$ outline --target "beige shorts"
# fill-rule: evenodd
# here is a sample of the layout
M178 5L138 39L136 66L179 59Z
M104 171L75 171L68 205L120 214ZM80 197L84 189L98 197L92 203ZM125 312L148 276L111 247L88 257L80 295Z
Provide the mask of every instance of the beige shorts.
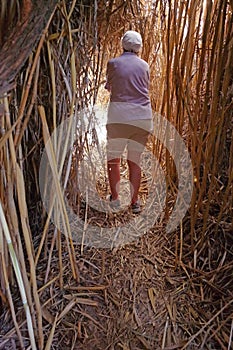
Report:
M109 160L119 158L121 157L125 149L127 148L127 158L133 161L137 162L147 143L151 128L151 120L141 120L130 124L124 124L112 123L106 125L107 133L107 159Z

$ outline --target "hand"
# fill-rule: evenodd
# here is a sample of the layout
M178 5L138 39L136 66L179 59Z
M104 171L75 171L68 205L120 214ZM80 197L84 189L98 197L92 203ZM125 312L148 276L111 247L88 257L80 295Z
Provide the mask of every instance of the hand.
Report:
M104 89L107 89L110 93L111 91L111 85L107 82L104 87L106 88Z

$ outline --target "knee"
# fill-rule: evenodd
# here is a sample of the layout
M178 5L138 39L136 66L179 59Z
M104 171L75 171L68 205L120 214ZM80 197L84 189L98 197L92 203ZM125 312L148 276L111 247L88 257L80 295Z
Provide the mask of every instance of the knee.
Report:
M120 164L120 158L115 158L113 159L109 159L108 161L108 165L116 165Z

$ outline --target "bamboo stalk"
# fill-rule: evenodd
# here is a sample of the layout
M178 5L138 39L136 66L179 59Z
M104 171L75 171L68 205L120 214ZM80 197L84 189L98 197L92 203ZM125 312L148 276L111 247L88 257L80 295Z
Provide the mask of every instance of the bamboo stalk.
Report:
M22 336L18 325L16 316L15 311L14 304L12 296L10 289L9 281L7 271L4 255L4 248L3 243L4 241L2 229L2 227L0 224L0 254L2 265L3 276L5 284L6 294L7 294L7 298L11 311L13 321L19 341L21 349L25 348L24 347Z
M54 11L53 11L43 32L36 51L34 60L32 66L29 76L27 80L26 86L21 102L19 109L18 118L18 123L16 128L14 142L16 146L17 144L20 131L21 121L22 120L25 108L29 93L31 85L32 80L38 63L39 57L48 29L49 26L54 14Z
M44 343L44 339L42 322L42 318L41 307L37 289L37 283L35 266L34 261L34 252L32 248L33 246L32 242L30 229L28 223L28 214L26 201L23 174L18 164L16 162L16 174L17 182L16 180L18 198L20 198L19 205L21 220L22 229L26 246L30 267L32 288L37 312L38 332L38 338L39 348L43 350Z
M77 273L75 265L76 265L73 245L72 241L72 237L70 229L69 220L67 212L65 206L63 195L60 184L59 180L60 178L57 167L56 159L49 134L48 127L43 106L38 107L41 118L43 126L44 141L46 146L47 156L48 154L49 161L53 175L54 183L58 197L59 213L62 217L64 233L66 238L69 243L67 244L70 257L70 260L74 278L77 279ZM70 249L71 246L71 251Z
M13 136L10 134L9 138L10 157L7 156L7 163L6 167L7 171L8 193L8 200L9 212L11 215L12 225L13 225L15 236L12 238L17 241L18 245L18 251L17 251L21 265L22 272L24 284L26 288L27 299L33 316L34 313L34 309L33 305L32 298L29 286L29 282L27 276L22 246L19 235L19 230L17 218L17 213L13 197L13 184L12 184L15 180L17 160L16 162L16 152L14 146L13 140ZM4 96L5 117L6 125L9 129L11 128L10 119L9 107L7 98ZM36 327L35 317L32 316L34 327ZM10 175L13 169L13 179ZM10 158L11 157L11 163L10 164Z
M56 315L53 325L48 338L45 348L45 350L50 350L52 346L52 343L56 328L57 324L57 315Z
M5 217L2 206L2 204L0 201L0 216L1 224L8 246L10 256L15 273L21 296L22 301L25 311L26 316L29 335L32 349L35 350L37 349L35 341L35 338L33 329L31 316L30 311L27 300L23 281L21 273L16 254L15 253L12 243L8 226Z

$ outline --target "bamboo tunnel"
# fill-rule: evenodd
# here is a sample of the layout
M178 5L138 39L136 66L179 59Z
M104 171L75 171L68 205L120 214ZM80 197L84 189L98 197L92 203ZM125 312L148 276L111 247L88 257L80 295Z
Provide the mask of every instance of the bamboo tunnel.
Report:
M231 349L233 342L233 249L232 192L233 174L232 110L233 92L233 2L212 0L106 0L41 1L39 6L36 1L3 1L0 5L0 269L0 349L132 349ZM152 168L146 155L141 194L145 204L149 199L148 185L153 182L166 187L163 211L148 229L143 218L133 221L127 210L122 214L109 214L93 209L89 191L79 191L81 165L89 162L83 185L94 189L102 200L108 194L108 186L103 149L104 141L100 136L98 125L106 110L109 96L104 88L107 62L111 58L121 54L121 36L128 29L139 31L143 39L142 56L150 65L150 96L155 118L154 131L147 148L147 153L156 158L157 168ZM179 198L182 207L187 199L181 196L179 165L185 155L182 149L187 150L193 174L185 173L192 182L188 184L193 190L187 210L170 233L165 228ZM127 245L102 247L97 244L106 231L106 243L114 227L120 227L113 239L129 240ZM77 235L81 229L82 239L77 241L70 218L71 212L80 215L83 226L77 225ZM85 244L91 226L97 227L96 246ZM40 185L42 156L46 153L42 191ZM122 174L127 183L127 168L122 160ZM182 139L182 142L168 146L174 138ZM119 232L122 226L127 227L122 239ZM46 204L43 203L41 190L46 196ZM176 216L183 209L177 206ZM166 133L166 128L170 128L171 134ZM165 179L159 182L162 173Z

